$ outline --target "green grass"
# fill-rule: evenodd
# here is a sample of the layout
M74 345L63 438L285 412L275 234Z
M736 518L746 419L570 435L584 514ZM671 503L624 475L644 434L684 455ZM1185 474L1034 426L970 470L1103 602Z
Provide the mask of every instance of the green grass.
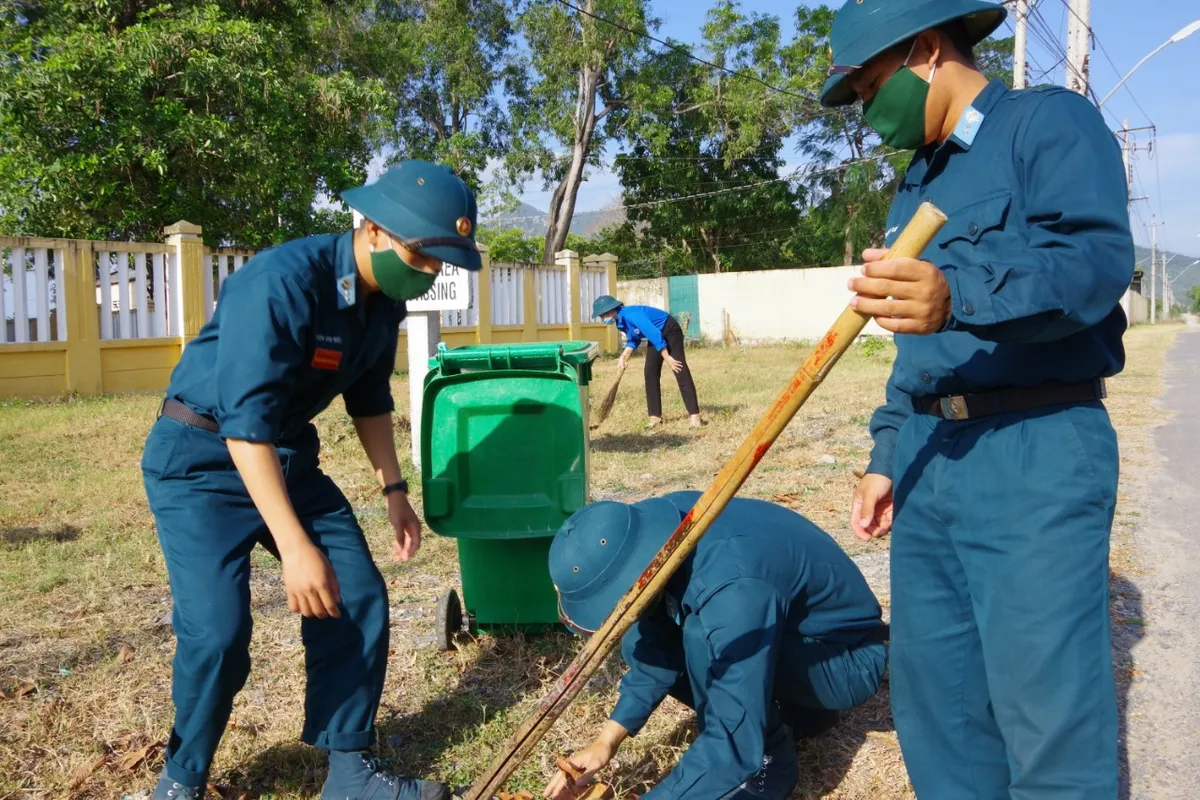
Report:
M38 402L0 402L0 599L0 691L34 681L36 692L0 702L0 798L111 798L149 788L162 761L158 753L127 770L122 759L165 737L170 725L171 632L163 622L171 607L163 563L141 482L138 458L159 401L156 396L125 396ZM393 562L377 489L339 402L317 420L323 441L322 464L355 506L389 587L393 621L388 679L379 716L380 750L404 771L460 784L474 780L574 655L579 642L567 636L480 638L446 654L431 646L436 598L459 580L455 542L429 533L417 558L407 564ZM610 418L592 434L592 496L631 499L685 488L704 489L808 352L802 345L697 349L689 353L707 426L692 432L672 379L664 374L665 425L647 432L640 360L632 364ZM234 723L222 742L211 777L220 797L316 798L324 773L324 756L296 741L302 722L304 676L298 619L287 611L276 563L259 551L252 581L255 621L252 676L235 704ZM865 546L845 533L850 495L871 446L865 424L882 395L893 349L886 341L867 340L848 353L787 429L742 490L742 495L775 500L798 510L835 535L853 554L885 549L887 541ZM882 693L836 731L802 747L803 777L795 798L911 798ZM509 788L539 792L553 770L553 756L586 744L610 711L622 667L612 658L509 783ZM669 700L604 776L624 796L642 794L675 762L693 733L687 710ZM1132 369L1113 385L1113 408L1124 438L1145 445L1146 399L1156 394L1166 332L1137 329L1128 338ZM411 477L406 380L397 375L396 447ZM591 400L597 406L615 374L611 359L597 365ZM90 766L77 788L69 788L77 770ZM419 481L412 482L419 509Z

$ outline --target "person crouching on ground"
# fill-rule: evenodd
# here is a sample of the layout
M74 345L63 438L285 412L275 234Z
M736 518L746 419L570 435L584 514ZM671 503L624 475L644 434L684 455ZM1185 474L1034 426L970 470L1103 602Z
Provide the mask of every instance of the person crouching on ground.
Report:
M619 701L595 741L568 759L583 775L575 785L560 771L544 791L545 798L567 800L614 757L622 740L638 732L663 699L669 694L695 710L699 735L672 770L643 800L785 799L799 780L794 738L815 736L833 726L839 711L855 707L875 696L885 670L887 627L882 623L880 605L857 566L831 537L801 515L766 501L734 498L667 584L663 596L644 612L622 639L622 655L629 669L621 681ZM595 502L570 517L553 540L548 562L564 625L584 634L595 633L701 496L686 490L632 504Z

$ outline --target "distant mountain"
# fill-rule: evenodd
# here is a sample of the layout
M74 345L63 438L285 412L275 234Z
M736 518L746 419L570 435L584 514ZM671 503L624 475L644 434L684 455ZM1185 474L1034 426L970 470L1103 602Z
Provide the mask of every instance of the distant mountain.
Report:
M1168 279L1171 283L1172 290L1177 301L1186 296L1190 286L1200 284L1200 263L1190 267L1200 256L1182 254L1169 251L1160 251L1159 261L1160 267L1164 258L1167 264ZM1143 280L1149 280L1149 263L1150 249L1138 245L1135 249L1135 260L1137 267L1145 273Z
M514 228L519 229L528 236L544 236L548 228L549 220L547 212L538 209L526 203L520 203L516 209L483 222L487 227L503 230ZM609 226L620 224L626 218L622 209L601 209L600 210L576 212L573 218L570 231L582 236L590 236Z

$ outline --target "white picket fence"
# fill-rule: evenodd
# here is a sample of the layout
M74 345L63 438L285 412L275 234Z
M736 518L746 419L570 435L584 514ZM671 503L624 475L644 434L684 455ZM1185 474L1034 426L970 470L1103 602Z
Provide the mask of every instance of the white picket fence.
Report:
M0 343L16 343L62 341L67 340L65 313L60 313L55 277L65 262L65 252L61 249L46 247L11 247L0 244L0 271L3 275L3 291L0 295L0 316L4 324L0 326Z
M95 256L97 280L97 300L99 307L100 339L105 340L146 339L182 335L182 302L178 291L169 291L180 284L178 259L172 248L166 245L140 243L135 245L121 245L120 249L97 250Z
M101 340L147 339L182 335L183 322L180 268L177 252L170 245L154 243L96 242L95 247L96 302L103 313L98 314ZM0 343L66 341L66 316L59 298L56 281L67 256L64 249L52 247L8 246L0 239L0 267L4 267L3 294L0 304L5 325L0 326ZM492 326L525 325L527 273L532 272L537 325L566 325L568 321L568 273L564 267L498 263L489 272ZM204 249L202 263L211 279L204 282L205 304L210 319L224 281L247 263L256 251L232 248ZM469 273L470 301L466 310L441 312L441 325L446 328L469 328L479 325L478 301L480 273ZM607 270L586 264L581 271L581 315L587 320L594 297L610 292Z
M214 250L205 249L203 256L203 266L207 267L210 274L210 280L205 281L205 308L209 309L208 316L210 318L223 283L233 272L243 267L256 251L243 249L229 248L220 248Z

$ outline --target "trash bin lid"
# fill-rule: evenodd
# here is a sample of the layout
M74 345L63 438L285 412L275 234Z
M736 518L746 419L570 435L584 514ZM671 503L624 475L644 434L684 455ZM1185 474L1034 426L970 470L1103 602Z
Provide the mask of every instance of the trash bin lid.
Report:
M575 369L579 383L586 386L590 381L592 364L598 356L599 350L597 343L589 341L564 341L559 342L525 343L502 345L467 345L450 349L443 343L439 344L437 354L429 363L431 370L427 377L435 371L445 374L476 370L521 369L557 369L566 364Z
M475 346L439 350L424 386L421 441L424 516L430 528L441 535L487 538L523 538L553 535L569 515L586 504L588 438L579 371L589 367L598 349L590 341L523 345Z

